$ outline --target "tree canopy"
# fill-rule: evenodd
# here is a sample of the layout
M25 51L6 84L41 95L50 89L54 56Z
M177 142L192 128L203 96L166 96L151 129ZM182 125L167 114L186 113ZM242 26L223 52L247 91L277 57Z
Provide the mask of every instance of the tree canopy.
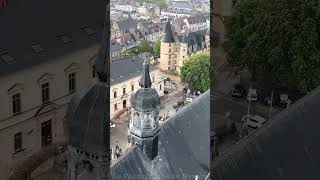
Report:
M137 48L139 53L142 53L147 52L152 53L153 49L148 43L146 40L142 40Z
M138 0L137 2L143 3L142 2L148 3L155 4L158 6L159 6L160 9L165 9L167 6L166 0Z
M191 89L196 90L205 91L209 89L210 85L210 57L209 52L200 52L189 57L185 62L181 68L181 79L182 81L187 83Z
M160 56L160 51L161 43L160 39L158 39L153 46L153 54L156 56Z
M138 46L136 47L125 50L124 54L128 56L135 56L142 53L149 52L149 53L153 53L153 48L150 46L149 45L147 41L146 40L142 40Z
M252 74L253 78L257 83L266 88L285 87L298 90L303 93L310 91L320 84L320 1L316 0L241 0L236 3L233 14L225 20L226 30L226 37L224 45L228 62L235 67L244 68L248 68Z

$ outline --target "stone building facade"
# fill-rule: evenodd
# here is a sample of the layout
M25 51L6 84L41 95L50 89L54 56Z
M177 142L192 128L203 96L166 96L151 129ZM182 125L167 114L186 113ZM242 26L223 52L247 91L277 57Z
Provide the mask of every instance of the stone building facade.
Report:
M1 77L0 80L1 85L0 90L0 95L1 99L0 104L0 141L3 146L0 150L1 155L0 170L5 173L1 173L0 179L4 179L14 169L15 165L20 163L27 157L39 151L44 147L57 143L65 142L64 129L64 118L69 101L75 91L87 88L93 78L92 61L97 49L97 45L53 60L51 63L46 63L21 71ZM48 101L44 101L45 95L48 91ZM49 85L46 92L44 85ZM74 85L68 84L74 81ZM74 86L72 91L70 86Z
M74 8L72 3L63 2L59 0L50 2L50 6L40 0L30 1L26 8L23 3L14 3L5 11L1 13L0 18L2 24L0 30L0 119L0 141L1 145L0 152L0 179L5 180L18 172L23 174L22 170L32 170L33 162L27 163L31 166L23 169L16 169L29 158L38 154L44 150L53 146L66 143L64 119L67 107L74 93L87 88L93 79L93 62L100 46L102 25L104 21L104 3L88 3L81 1L78 6ZM97 10L89 15L82 12L88 8ZM65 14L72 6L73 14ZM55 23L49 23L52 18L56 19ZM24 11L20 12L23 7Z
M139 87L140 76L142 68L143 59L131 60L126 59L122 60L116 61L110 64L111 73L110 71L111 78L110 99L110 118L112 119L119 116L119 115L128 111L131 106L130 99L132 95ZM150 72L152 83L152 87L158 92L159 96L164 96L164 82L161 78L160 74L160 70L153 65L151 65Z
M162 71L172 71L176 72L180 75L180 69L187 58L191 55L197 53L197 52L208 51L210 47L210 34L209 29L202 30L190 33L184 33L180 35L174 31L169 21L168 21L165 28L165 34L163 40L161 41L160 56L160 64L159 66Z

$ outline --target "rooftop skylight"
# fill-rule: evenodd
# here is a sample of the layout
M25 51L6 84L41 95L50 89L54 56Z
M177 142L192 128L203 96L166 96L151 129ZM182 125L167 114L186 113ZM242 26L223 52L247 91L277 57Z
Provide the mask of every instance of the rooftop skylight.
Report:
M1 56L2 61L6 63L6 64L10 64L16 61L15 60L15 59L6 52L4 53L2 53Z
M96 33L95 29L92 29L94 28L87 26L83 26L85 27L80 28L89 35L92 35Z
M58 38L65 44L72 42L72 41L71 37L65 34L58 36Z
M32 47L33 51L37 53L41 53L44 49L39 45L41 44L34 44L30 47Z

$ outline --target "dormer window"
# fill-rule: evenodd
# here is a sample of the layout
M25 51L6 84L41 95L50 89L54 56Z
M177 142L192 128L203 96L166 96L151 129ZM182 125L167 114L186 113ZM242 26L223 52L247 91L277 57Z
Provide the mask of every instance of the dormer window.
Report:
M40 44L36 44L32 45L32 48L35 53L40 53L44 50L41 46Z
M58 36L58 38L65 44L72 42L72 41L71 37L65 34Z
M4 52L6 53L2 53L1 56L2 61L7 64L10 64L16 61L14 57L13 59L12 55L11 57L8 52Z
M87 33L87 35L92 35L96 33L95 29L93 29L93 28L89 26L85 26L81 28L83 31Z

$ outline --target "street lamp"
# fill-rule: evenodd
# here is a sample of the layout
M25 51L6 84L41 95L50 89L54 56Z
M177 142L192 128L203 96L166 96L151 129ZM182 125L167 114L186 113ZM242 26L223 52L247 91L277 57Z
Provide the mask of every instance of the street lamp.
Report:
M251 101L252 93L250 92L252 88L252 83L251 83L249 91L249 100L247 112L247 116L246 116L243 128L243 136L246 136L248 131L247 122L250 115L250 109Z

